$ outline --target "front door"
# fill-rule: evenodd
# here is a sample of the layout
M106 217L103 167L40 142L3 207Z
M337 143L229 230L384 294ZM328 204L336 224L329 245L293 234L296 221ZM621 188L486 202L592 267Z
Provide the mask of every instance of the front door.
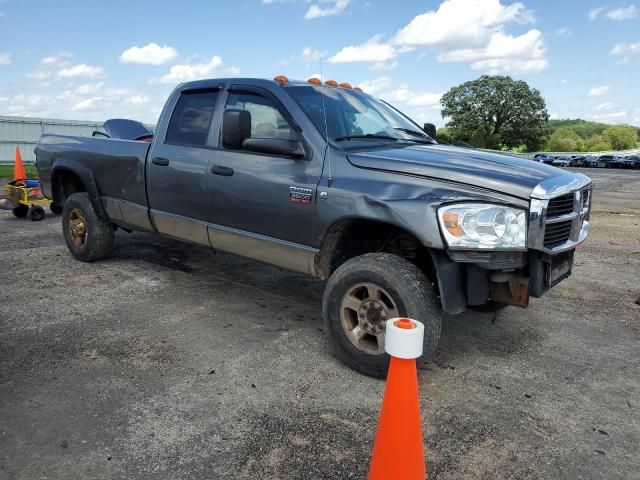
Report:
M209 198L214 222L217 226L233 228L235 234L249 233L306 246L318 243L314 237L314 218L317 185L321 174L322 162L320 158L306 159L296 159L227 148L222 144L213 153L211 169L208 182ZM232 86L227 96L225 108L247 110L251 115L251 138L290 138L291 130L284 108L275 98L255 87Z

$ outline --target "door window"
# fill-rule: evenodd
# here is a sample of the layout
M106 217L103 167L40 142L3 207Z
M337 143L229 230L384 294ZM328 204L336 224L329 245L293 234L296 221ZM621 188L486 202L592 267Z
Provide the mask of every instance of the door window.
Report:
M291 128L272 100L257 94L249 93L231 93L228 98L226 108L245 110L251 114L251 138L269 138L290 139Z
M216 98L218 94L218 90L187 92L182 93L171 116L165 141L169 143L192 146L206 146L214 110Z

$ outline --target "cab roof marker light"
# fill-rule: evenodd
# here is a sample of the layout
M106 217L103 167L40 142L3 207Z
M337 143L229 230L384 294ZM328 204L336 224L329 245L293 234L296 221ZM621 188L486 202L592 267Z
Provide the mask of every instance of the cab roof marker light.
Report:
M287 83L289 81L287 77L283 75L279 75L275 77L274 76L274 81L275 81L281 84Z
M308 79L307 78L307 82L314 85L321 85L322 83L320 79L316 77L312 77Z
M345 82L341 83L340 82L339 86L346 89L352 89L352 87L349 83Z
M338 85L338 83L334 80L327 80L326 82L325 80L325 85L327 85L331 87L337 87Z
M361 87L356 86L355 88L354 86L354 90L362 93L363 91Z

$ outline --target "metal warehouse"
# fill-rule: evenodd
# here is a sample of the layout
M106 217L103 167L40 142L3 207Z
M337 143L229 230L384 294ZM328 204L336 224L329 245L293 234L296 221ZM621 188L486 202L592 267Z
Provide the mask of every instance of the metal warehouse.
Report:
M15 146L19 147L23 160L27 163L33 163L35 159L34 149L41 135L45 133L52 132L73 135L80 135L91 136L94 130L103 131L101 122L37 118L27 117L0 116L0 163L10 163L14 162Z

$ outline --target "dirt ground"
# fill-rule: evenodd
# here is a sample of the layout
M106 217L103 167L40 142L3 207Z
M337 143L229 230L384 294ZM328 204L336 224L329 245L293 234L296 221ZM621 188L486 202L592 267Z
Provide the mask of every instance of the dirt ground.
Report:
M119 233L113 258L90 265L73 260L63 242L59 218L49 214L42 223L16 219L4 209L0 216L0 479L210 478L215 479L361 479L366 474L384 383L353 372L331 356L320 316L322 282L233 256L144 234ZM640 306L636 302L640 296L640 171L588 170L595 182L593 229L587 244L579 250L573 275L525 310L513 307L497 314L464 314L445 318L439 349L433 361L421 367L419 375L429 479L640 479Z

